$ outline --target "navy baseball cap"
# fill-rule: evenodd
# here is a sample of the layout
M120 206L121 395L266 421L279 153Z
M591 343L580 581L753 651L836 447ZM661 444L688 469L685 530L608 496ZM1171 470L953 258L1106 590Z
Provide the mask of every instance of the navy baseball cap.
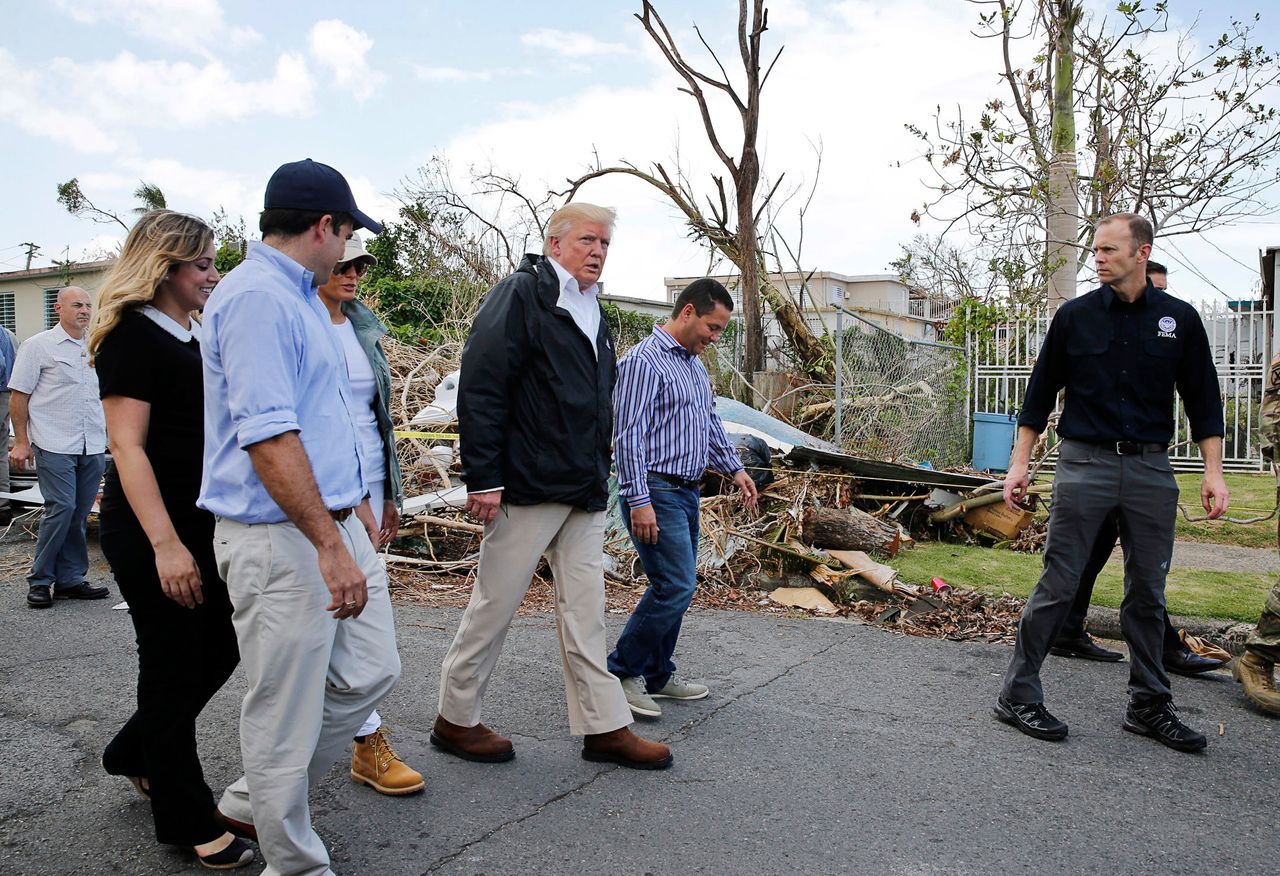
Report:
M356 221L355 229L365 228L376 234L381 233L383 226L357 208L350 186L345 179L335 168L307 159L282 165L273 174L267 184L263 209L287 209L326 212L344 212L352 214Z

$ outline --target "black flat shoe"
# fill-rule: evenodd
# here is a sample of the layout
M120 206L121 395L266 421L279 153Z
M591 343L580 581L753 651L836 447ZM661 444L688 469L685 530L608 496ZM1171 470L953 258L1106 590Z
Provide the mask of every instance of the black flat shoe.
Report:
M230 844L223 850L207 856L196 855L201 865L207 868L223 870L243 867L249 864L254 860L255 852L243 839L234 838Z
M54 587L53 598L58 599L70 599L93 600L106 598L109 594L109 588L105 586L96 586L83 581L79 584L71 587Z
M1050 647L1050 653L1058 656L1073 657L1103 662L1120 662L1123 658L1123 653L1102 648L1089 635L1076 639L1057 641Z
M1163 666L1167 671L1183 676L1194 677L1226 666L1228 662L1198 655L1188 649L1170 653L1166 652L1163 659Z
M53 601L50 587L43 585L33 585L29 589L26 599L28 606L39 609L52 607Z
M1060 741L1068 736L1068 726L1048 712L1042 703L1015 703L1008 700L1002 694L998 699L993 711L998 719L1015 727L1025 734L1040 739L1050 741Z

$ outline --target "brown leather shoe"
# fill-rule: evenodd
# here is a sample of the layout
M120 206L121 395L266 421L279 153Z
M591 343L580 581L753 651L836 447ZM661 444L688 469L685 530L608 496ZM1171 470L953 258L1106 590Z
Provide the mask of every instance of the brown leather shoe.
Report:
M252 840L256 842L258 838L256 827L252 824L231 818L223 813L220 809L215 809L215 818L228 832L239 838Z
M511 742L480 723L472 727L464 727L450 722L438 715L434 723L430 738L431 744L445 751L466 760L485 763L493 763L509 761L516 756Z
M607 733L589 734L584 737L582 757L590 761L615 763L628 768L651 770L667 769L674 762L668 746L638 737L627 726Z

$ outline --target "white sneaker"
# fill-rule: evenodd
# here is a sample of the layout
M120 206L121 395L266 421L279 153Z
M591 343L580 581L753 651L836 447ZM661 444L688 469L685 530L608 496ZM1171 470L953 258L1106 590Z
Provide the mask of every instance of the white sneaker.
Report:
M649 695L653 698L667 698L681 700L697 700L707 697L710 689L705 685L680 681L673 675L662 689Z
M643 677L631 677L622 679L621 684L629 707L634 714L646 717L660 717L662 712L660 707L647 692L647 683Z

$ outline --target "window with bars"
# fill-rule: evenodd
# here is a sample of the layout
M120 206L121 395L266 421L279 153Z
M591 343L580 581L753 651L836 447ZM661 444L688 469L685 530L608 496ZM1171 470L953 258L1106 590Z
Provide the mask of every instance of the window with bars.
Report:
M45 329L51 329L58 321L58 315L54 307L57 301L58 296L61 287L52 289L46 289L44 295L44 321Z
M15 292L4 292L0 294L0 324L11 332L16 333L16 325Z

